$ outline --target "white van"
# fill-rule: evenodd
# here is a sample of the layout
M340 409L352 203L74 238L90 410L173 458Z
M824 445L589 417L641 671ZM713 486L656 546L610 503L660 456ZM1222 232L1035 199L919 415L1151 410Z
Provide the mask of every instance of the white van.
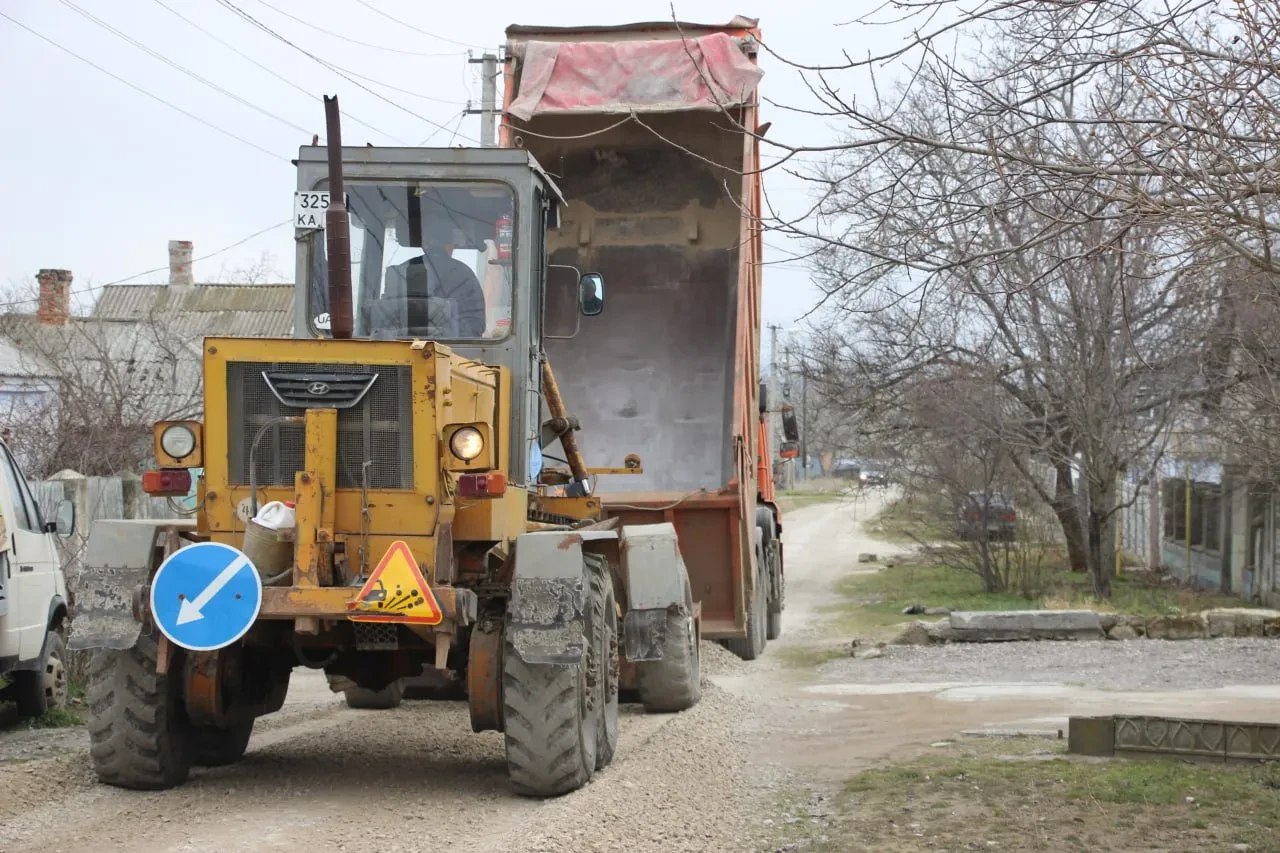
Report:
M65 663L65 636L68 611L67 594L57 536L69 536L74 528L74 505L69 501L60 502L55 519L46 522L26 480L9 449L0 440L0 686L0 701L13 701L23 716L37 716L52 708L65 708L68 687Z

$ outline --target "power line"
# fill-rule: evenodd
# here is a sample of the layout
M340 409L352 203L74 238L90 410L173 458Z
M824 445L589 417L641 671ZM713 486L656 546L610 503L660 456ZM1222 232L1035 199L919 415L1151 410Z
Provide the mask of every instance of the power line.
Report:
M61 51L73 57L142 94L226 136L251 147L276 159L291 162L288 158L235 134L204 119L197 115L162 98L93 62L0 10L0 16Z
M243 98L172 60L90 13L69 0L59 0L63 5L131 45L219 93L304 135L312 135L311 131Z
M292 217L264 228L206 255L192 259L192 264L213 258L278 228L293 222ZM143 276L168 270L170 266L166 265L136 273L132 275L98 285L94 285L71 292L70 296L77 297L98 291L110 286L124 284ZM0 308L8 308L38 302L38 297L5 303L0 303Z
M214 0L220 5L269 35L303 54L346 79L352 84L400 110L434 127L441 128L445 126L388 98L359 82L349 75L343 72L331 63L295 44L246 12L229 0ZM474 138L463 135L463 138L473 142L478 142Z
M393 91L423 100L450 105L462 105L460 101L441 98L411 91L358 73L335 63L327 63L331 68Z
M457 123L454 125L452 134L449 141L445 147L450 147L456 138L463 121L468 113L467 110L463 110L458 114ZM436 129L419 143L416 147L423 147L442 130Z
M158 5L260 69L311 99L315 97L313 93L259 62L251 56L220 37L210 32L161 0L154 0ZM361 119L343 108L342 114L353 122L365 127L394 141L399 142L404 141Z
M423 30L413 25L392 16L384 11L377 8L364 0L357 0L360 4L395 23L434 39L461 46L480 49L479 45L473 45Z
M404 55L424 57L443 57L461 55L457 52L447 53L428 53L403 50L357 40L341 34L328 30L280 9L264 0L258 0L259 4L265 6L279 14L312 29L338 39L362 46Z

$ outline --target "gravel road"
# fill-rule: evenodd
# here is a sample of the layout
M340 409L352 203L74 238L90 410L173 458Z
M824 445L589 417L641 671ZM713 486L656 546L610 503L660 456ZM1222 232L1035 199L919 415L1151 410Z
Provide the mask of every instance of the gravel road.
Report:
M285 710L260 721L244 761L230 767L194 770L187 786L163 793L135 793L97 785L89 770L84 729L0 732L0 849L97 853L105 848L136 851L409 850L485 851L738 851L769 848L778 827L799 819L783 803L799 781L830 793L859 768L974 728L1030 722L1052 728L1062 713L1100 708L1117 697L1140 696L1154 712L1194 707L1188 697L1256 685L1252 708L1274 717L1279 703L1280 642L1257 640L1022 643L888 649L879 659L834 661L817 670L787 663L787 647L831 642L823 613L836 583L857 566L857 552L898 550L867 538L861 529L884 496L873 494L793 511L786 516L788 598L784 634L759 661L747 665L712 643L703 646L704 698L692 711L673 715L644 715L638 706L623 706L620 746L615 762L579 792L545 802L512 796L507 784L501 734L472 734L463 703L410 702L393 711L350 711L329 693L321 675L297 672ZM1239 711L1241 698L1230 692L1213 697L1218 714ZM821 810L821 792L804 809Z

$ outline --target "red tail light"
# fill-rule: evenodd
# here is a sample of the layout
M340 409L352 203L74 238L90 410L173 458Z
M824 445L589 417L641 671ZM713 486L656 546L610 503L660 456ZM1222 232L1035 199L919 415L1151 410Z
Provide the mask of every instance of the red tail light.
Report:
M1003 514L1001 518L1002 521L1010 523L1014 523L1016 520L1016 512L1010 511Z
M505 475L501 472L490 472L488 473L473 473L460 475L458 479L458 496L471 498L500 496L505 493L507 483Z
M192 481L190 472L186 469L159 469L145 472L142 477L142 486L145 493L152 496L183 497L187 496L190 492Z

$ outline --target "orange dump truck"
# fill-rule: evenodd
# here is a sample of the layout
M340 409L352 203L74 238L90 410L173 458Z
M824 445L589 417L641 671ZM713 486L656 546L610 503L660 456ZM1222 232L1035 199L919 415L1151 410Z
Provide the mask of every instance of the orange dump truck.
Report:
M701 632L748 660L780 633L783 596L781 521L774 499L759 366L762 235L760 228L759 115L756 21L739 17L722 27L670 22L609 27L510 27L507 31L505 90L501 145L528 150L552 176L566 200L559 229L549 237L546 348L565 402L582 428L577 440L587 461L612 459L618 446L641 450L639 473L604 470L596 488L607 513L627 524L673 522L700 612ZM563 268L603 273L608 305L591 323L578 323L573 309L578 277L557 272Z

